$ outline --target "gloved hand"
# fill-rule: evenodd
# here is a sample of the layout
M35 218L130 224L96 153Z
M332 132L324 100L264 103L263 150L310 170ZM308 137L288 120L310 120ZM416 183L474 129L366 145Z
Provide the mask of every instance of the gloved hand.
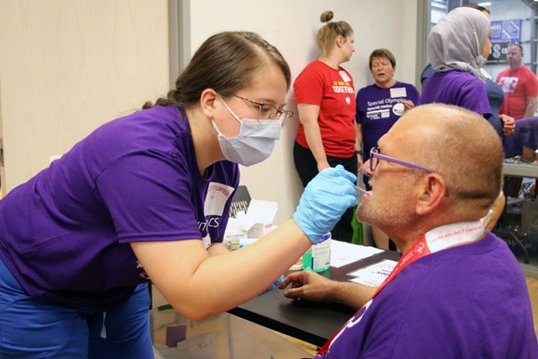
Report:
M356 176L345 170L340 164L334 168L327 168L322 171L308 183L293 216L294 220L300 228L307 236L311 243L316 244L321 242L322 235L332 230L334 226L347 209L357 204L357 192L355 184Z
M275 281L275 282L271 285L265 290L260 295L270 291L278 287L283 283L284 279L284 275L280 275Z

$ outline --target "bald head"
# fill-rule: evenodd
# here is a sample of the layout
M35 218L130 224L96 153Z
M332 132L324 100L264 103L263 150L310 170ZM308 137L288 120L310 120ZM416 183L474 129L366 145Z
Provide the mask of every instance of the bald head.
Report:
M417 107L404 115L392 128L389 133L403 143L410 158L419 163L433 169L445 179L450 196L454 201L454 205L464 208L470 206L483 209L489 208L497 197L501 188L503 153L500 138L492 127L482 116L459 107L440 104L431 104Z

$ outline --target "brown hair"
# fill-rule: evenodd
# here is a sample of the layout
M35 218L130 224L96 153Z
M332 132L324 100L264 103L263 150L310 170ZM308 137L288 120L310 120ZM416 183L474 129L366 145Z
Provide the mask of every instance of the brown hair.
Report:
M514 43L510 43L508 46L508 47L513 46L515 46L519 48L521 52L522 56L523 54L523 50L522 45L516 42Z
M326 11L321 14L320 19L321 23L326 23L323 27L319 29L316 39L318 47L319 47L323 54L323 55L328 56L334 44L335 39L339 36L346 37L353 33L352 27L345 21L331 22L334 15L332 11Z
M257 34L250 32L221 32L210 37L201 45L192 58L189 64L180 74L176 81L175 88L169 91L166 98L162 97L156 100L155 105L167 106L174 105L185 108L198 102L203 91L209 88L213 89L224 97L228 97L234 94L239 90L250 85L255 71L261 66L270 61L276 64L281 70L286 80L288 90L291 82L291 73L287 62L278 50ZM145 109L153 106L152 102L146 102L141 108Z
M387 58L390 62L393 68L397 67L396 66L396 61L394 56L389 50L384 48L379 48L381 49L376 49L370 54L369 61L369 67L371 71L372 69L372 62L374 57L380 57Z

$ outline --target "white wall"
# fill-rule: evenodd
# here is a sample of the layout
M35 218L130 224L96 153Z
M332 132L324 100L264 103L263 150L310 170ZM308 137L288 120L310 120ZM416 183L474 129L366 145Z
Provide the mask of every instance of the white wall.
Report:
M8 190L30 178L49 164L49 156L64 154L78 141L101 124L139 108L147 100L166 94L169 85L167 0L2 0L0 4L0 96L5 151L6 183Z
M354 78L356 90L373 82L368 67L368 56L373 49L383 47L390 49L397 59L396 78L402 81L413 83L415 78L415 70L417 11L417 0L342 0L338 1L306 0L276 0L263 2L235 0L222 1L214 0L194 0L190 2L191 42L192 54L206 38L215 33L228 30L245 30L257 32L280 50L289 63L294 79L307 64L318 56L318 51L315 44L315 35L322 24L319 20L320 14L326 10L332 10L335 15L334 20L346 20L354 29L356 51L351 61L343 66L350 71ZM267 200L277 201L280 205L275 223L280 223L292 215L302 189L293 164L292 148L298 124L296 116L286 127L283 135L269 160L249 168L241 167L242 183L247 185L252 197ZM289 107L295 110L292 89L288 95Z
M23 182L48 165L50 156L62 154L100 124L138 108L146 100L165 94L168 89L168 12L166 0L2 0L0 4L0 83L1 117L3 121L7 190ZM372 82L367 66L368 55L374 48L385 47L393 51L397 59L397 79L413 83L415 76L417 0L300 0L248 1L191 0L190 5L191 53L210 35L223 30L247 30L257 32L280 49L288 61L295 79L305 65L317 57L315 35L320 26L319 15L325 10L333 10L336 20L346 20L354 28L356 51L351 61L344 65L354 76L356 90ZM276 201L281 205L275 222L280 223L291 216L302 190L293 164L292 147L298 124L295 117L285 128L285 132L270 159L250 168L242 168L242 183L247 185L253 197ZM287 97L291 108L295 108L292 90Z

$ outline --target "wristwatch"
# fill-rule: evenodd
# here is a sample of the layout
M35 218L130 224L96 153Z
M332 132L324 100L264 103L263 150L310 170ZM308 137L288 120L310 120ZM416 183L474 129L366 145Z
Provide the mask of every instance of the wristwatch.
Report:
M356 150L355 153L355 155L362 155L362 151L360 150Z

